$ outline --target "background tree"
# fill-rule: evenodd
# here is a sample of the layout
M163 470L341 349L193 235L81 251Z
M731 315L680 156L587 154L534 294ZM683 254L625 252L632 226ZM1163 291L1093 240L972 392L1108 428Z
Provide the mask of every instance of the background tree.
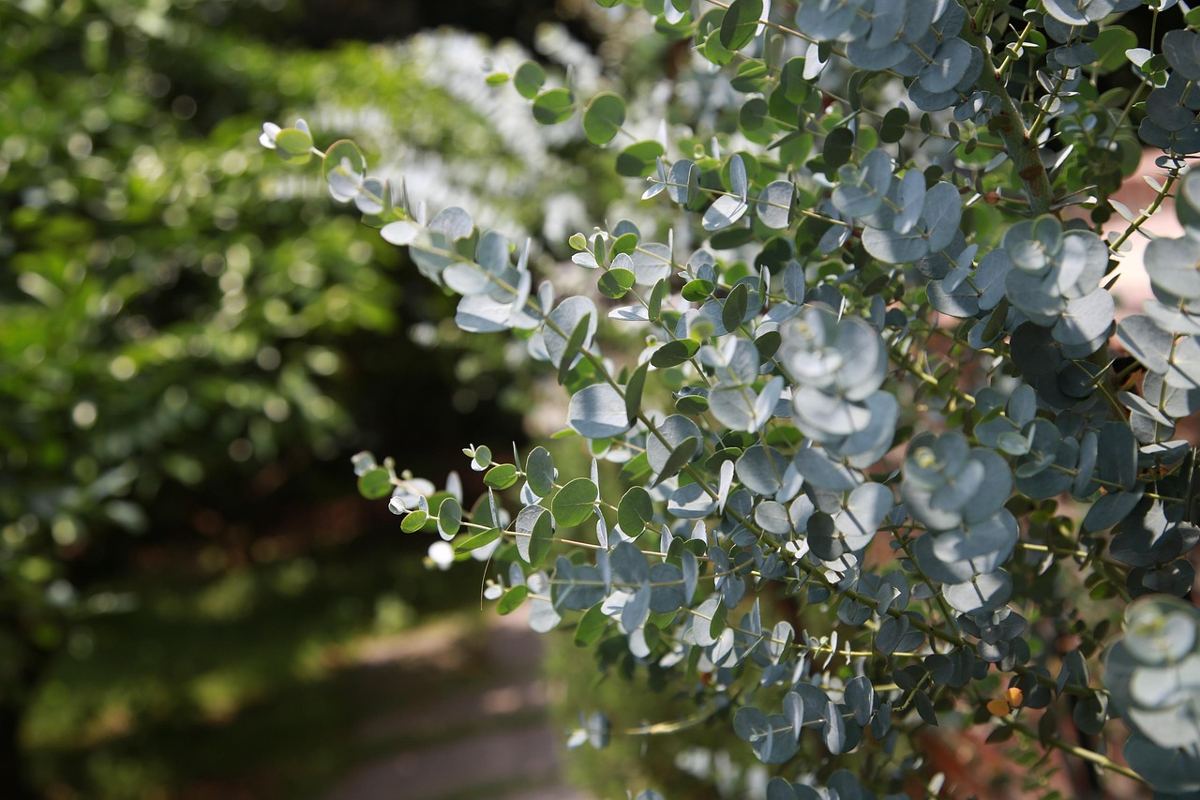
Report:
M325 128L353 136L427 167L413 188L435 187L443 202L468 197L505 225L539 234L551 216L540 203L512 204L512 197L553 196L565 175L585 176L530 119L497 135L493 109L463 99L479 95L479 61L525 56L512 45L499 52L468 36L425 37L403 46L340 45L327 53L296 46L304 26L333 12L267 3L211 2L148 7L140 1L66 4L8 3L0 8L0 250L7 268L0 277L0 774L14 796L31 760L18 743L21 726L34 743L78 737L106 712L96 697L171 679L153 650L172 626L156 627L156 573L196 587L195 596L242 575L268 574L251 594L266 597L288 574L362 601L346 623L338 608L306 607L308 629L330 638L375 625L377 599L397 596L399 560L351 550L349 541L373 527L360 510L335 504L347 488L338 463L363 445L405 442L432 455L425 469L443 472L456 463L433 446L448 429L466 440L482 418L520 439L519 419L479 405L500 400L515 408L523 383L494 342L458 338L454 359L428 359L409 331L449 343L435 322L452 307L440 293L398 271L405 259L386 243L362 241L352 221L329 211L320 186L304 182L260 150L251 131L264 108L279 116L299 108ZM288 660L267 658L249 642L222 644L215 638L214 659L246 665L264 682L287 680ZM159 691L171 699L132 701L136 718L185 720L204 713L179 687ZM415 32L408 18L374 29L359 19L340 33L397 37ZM147 620L138 639L121 635L114 613ZM94 682L47 694L47 673L58 683L84 673ZM93 774L66 780L92 796L103 793ZM434 60L447 50L459 53L462 70L447 70ZM277 647L293 659L308 641L297 634ZM40 784L67 771L54 761L38 768ZM31 733L27 711L38 698L45 712ZM437 423L412 428L403 421L418 414Z

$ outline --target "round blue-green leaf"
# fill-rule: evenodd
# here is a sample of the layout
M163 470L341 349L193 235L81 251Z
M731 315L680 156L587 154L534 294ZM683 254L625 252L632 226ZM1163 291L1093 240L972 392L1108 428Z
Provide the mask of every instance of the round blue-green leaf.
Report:
M596 484L587 478L576 478L566 484L555 496L552 503L552 510L557 521L562 527L573 527L586 521L595 511L595 504L599 494Z
M1007 462L998 454L993 451L981 448L971 450L970 459L984 466L984 478L974 499L962 509L963 518L969 522L976 522L989 518L1003 507L1012 492L1013 486L1013 474Z
M874 710L875 690L869 678L863 674L853 679L846 685L844 697L846 702L854 716L857 723L861 726L866 726L869 722Z
M757 397L756 393L746 385L737 387L720 387L712 390L709 395L708 402L714 416L723 425L732 430L751 432L756 430L755 408Z
M428 224L429 230L443 233L447 239L453 241L471 237L474 227L474 223L470 213L460 207L454 206L449 206L438 212Z
M902 264L914 262L929 252L928 240L919 231L901 234L889 229L881 229L868 227L863 230L862 242L868 253L886 263L895 264Z
M963 613L986 612L1003 606L1011 598L1013 586L1012 579L1005 570L999 569L958 584L949 584L942 587L943 594L952 607Z
M1133 315L1125 318L1118 323L1116 334L1118 342L1135 358L1152 372L1165 373L1168 367L1168 359L1174 339L1172 334L1159 328L1150 317L1143 315Z
M1175 296L1189 300L1200 300L1200 246L1200 241L1189 236L1176 239L1164 238L1153 239L1147 246L1145 257L1146 268L1152 282L1155 286Z
M776 534L786 534L792 532L792 524L786 507L776 501L763 501L755 509L754 517L755 523L765 531Z
M701 519L711 514L717 504L715 499L708 494L700 484L691 483L680 487L673 492L668 500L667 510L670 515L680 519Z
M524 97L531 100L537 96L546 79L546 74L544 68L535 62L527 61L519 66L513 76L514 85L518 92Z
M707 231L719 231L732 225L740 219L750 207L745 199L729 195L722 195L706 210L702 218L702 226Z
M649 579L652 589L650 601L650 610L654 613L668 613L676 611L687 604L687 596L684 590L684 577L680 568L671 564L659 562L650 567Z
M999 553L999 562L1006 560L1015 547L1019 532L1015 517L1003 508L999 513L985 520L967 525L960 529L937 533L932 544L932 553L941 563L949 564L972 560L974 569L980 573L992 571L999 563L984 563L981 558Z
M841 715L839 707L832 700L827 703L821 734L822 740L828 750L835 755L840 754L844 749L846 742L845 722Z
M958 188L948 182L940 181L926 192L923 207L923 216L928 240L927 244L930 252L938 252L948 247L958 232L962 211L962 203Z
M856 472L843 464L832 459L819 448L814 447L801 450L793 457L796 470L806 481L819 488L840 491L850 491L862 482Z
M553 484L555 472L551 455L545 448L538 446L530 452L526 462L526 478L531 490L540 497L547 497L553 490Z
M848 547L852 550L858 550L866 546L872 539L894 504L893 492L887 487L878 483L866 483L857 487L851 492L844 509L834 517L836 527L844 536Z
M544 91L538 94L533 104L533 117L538 123L546 125L560 124L570 118L574 112L574 105L572 96L569 90L562 88L557 88Z
M978 574L997 568L1002 561L992 558L980 559L978 568L970 561L943 561L936 555L935 548L940 534L927 533L917 538L913 546L913 555L924 576L931 580L948 584L957 584L969 580Z
M624 99L613 93L605 92L595 96L589 103L583 114L583 128L586 136L591 143L598 145L607 144L615 138L626 118L626 105Z
M794 756L798 747L796 738L790 729L788 720L781 715L766 715L757 709L747 706L739 710L734 719L734 729L738 736L749 743L760 761L767 764L782 764Z
M633 597L627 600L621 611L621 623L625 630L630 632L643 627L647 620L650 612L650 602L652 590L648 579L634 592Z
M401 220L386 224L380 231L380 235L385 241L398 246L406 246L415 242L420 235L422 228L411 221Z
M801 427L810 437L823 442L833 437L847 436L866 429L872 420L869 408L864 404L847 401L841 397L805 386L794 394L793 401L794 416Z
M796 261L790 261L784 271L783 276L783 292L790 303L803 303L806 295L806 279L804 267Z
M625 408L625 400L618 391L606 382L585 387L573 395L568 406L567 422L570 427L584 437L595 439L615 437L625 432L630 427Z
M1161 792L1173 797L1189 796L1200 790L1200 780L1195 776L1200 775L1200 757L1179 748L1164 748L1141 736L1133 735L1124 743L1122 752L1131 767L1141 775L1150 777L1152 785ZM1176 724L1180 726L1194 725L1194 721L1185 721L1182 714Z
M1131 513L1143 496L1144 490L1140 486L1134 491L1127 492L1123 491L1110 492L1102 495L1088 511L1082 524L1083 529L1089 532L1097 532L1110 528L1126 518Z
M357 193L357 188L363 179L366 169L366 161L361 151L354 142L347 140L340 140L327 147L323 161L323 169L331 196L340 202L347 202L353 199Z
M1187 336L1178 340L1171 354L1168 368L1164 376L1164 380L1169 386L1185 390L1190 390L1200 387L1200 341L1195 337Z
M1086 0L1043 0L1046 11L1055 19L1069 26L1086 26L1090 20L1087 11L1090 2ZM1113 3L1107 0L1097 5L1102 5L1107 9L1111 9Z
M612 580L626 589L640 586L649 578L650 568L645 556L638 548L629 542L624 541L617 544L611 552L609 559L612 576Z
M438 509L437 520L438 531L444 539L451 539L458 531L462 521L462 510L457 500L452 497L448 497L443 500Z
M792 785L784 778L775 775L768 783L766 789L766 800L797 800L797 795Z
M735 468L737 476L745 487L756 494L764 496L773 495L782 486L784 474L788 466L788 461L782 453L774 448L761 445L755 445L744 452L737 462Z
M1084 345L1106 335L1113 322L1115 306L1111 293L1102 288L1097 288L1086 296L1068 301L1066 307L1051 332L1055 340L1066 345Z
M554 608L551 601L541 596L534 596L530 601L529 623L530 629L539 633L546 633L555 628L561 621L561 617ZM547 596L550 594L548 582L543 573L536 573L530 576L528 583L531 591Z
M869 23L861 13L861 4L852 2L809 2L800 3L796 13L795 23L798 30L818 41L828 41L838 39L851 32L857 34L845 38L854 39L868 32Z
M955 37L944 39L933 55L933 62L927 65L918 75L918 79L924 89L932 93L946 92L954 89L970 67L972 58L971 47L965 40Z
M686 205L694 199L699 190L699 183L700 171L695 163L687 159L681 159L673 164L669 173L667 191L672 201L681 205Z
M1169 31L1164 37L1162 44L1163 54L1173 69L1183 77L1190 81L1200 80L1200 38L1194 31L1178 29Z
M365 215L369 216L382 214L390 205L390 196L387 184L382 180L375 178L367 178L362 182L361 190L353 197L357 209Z
M832 195L832 202L844 214L851 217L864 217L874 213L879 207L887 193L891 184L893 173L892 157L885 150L878 148L866 154L856 171L853 167L844 167L855 180L839 182Z
M772 182L765 187L760 194L756 208L756 212L760 220L768 227L774 229L786 229L789 223L791 207L795 193L795 185L790 181L778 180Z
M594 302L587 297L573 296L565 299L550 315L543 335L546 348L552 364L561 368L564 363L570 368L580 349L588 348L596 330L598 314ZM583 330L582 340L576 340L574 334ZM574 352L568 358L568 352L574 343Z

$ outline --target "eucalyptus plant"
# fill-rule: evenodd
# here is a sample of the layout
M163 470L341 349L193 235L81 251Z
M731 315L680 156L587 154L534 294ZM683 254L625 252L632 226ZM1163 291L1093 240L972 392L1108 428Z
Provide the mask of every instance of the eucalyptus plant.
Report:
M534 631L570 627L581 647L618 641L628 666L658 669L696 701L695 718L721 717L771 771L768 799L898 796L912 772L932 776L915 738L928 725L985 725L992 743L1016 738L1084 762L1101 784L1117 773L1169 796L1200 791L1200 615L1192 604L1196 450L1175 428L1200 407L1200 181L1186 160L1200 149L1200 14L1170 0L1151 1L1152 41L1140 42L1121 22L1140 0L1040 0L1023 7L993 0L598 0L650 18L660 36L689 43L706 107L677 110L655 138L639 136L648 115L614 89L585 96L532 61L487 77L526 96L538 123L576 126L593 146L613 150L618 174L647 180L642 204L664 210L649 226L623 220L570 236L573 258L596 289L563 297L551 280L535 280L536 253L497 230L480 230L462 207L436 210L371 174L361 149L345 139L318 150L306 124L264 126L262 143L290 162L319 161L334 199L354 204L384 240L406 249L420 274L460 298L455 321L464 332L508 334L553 370L569 396L564 431L585 441L592 467L571 475L541 446L506 456L484 445L463 450L487 491L469 503L455 475L441 489L365 452L354 461L362 494L388 500L404 531L440 537L430 551L442 560L488 555L497 569L485 593L506 614L526 604ZM1171 195L1184 236L1152 238L1145 255L1154 297L1118 322L1114 288L1132 268L1130 245ZM1134 213L1113 196L1138 167L1144 146L1160 150L1154 202ZM572 745L673 730L685 720L618 731L596 711L569 737ZM1045 761L1027 776L1026 789L1050 792Z

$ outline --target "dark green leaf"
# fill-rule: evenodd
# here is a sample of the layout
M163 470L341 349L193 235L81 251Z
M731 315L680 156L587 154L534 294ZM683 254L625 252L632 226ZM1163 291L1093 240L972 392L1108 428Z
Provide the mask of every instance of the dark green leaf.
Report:
M734 0L729 6L722 20L720 31L720 40L722 45L730 51L737 51L746 45L754 38L763 8L763 0Z
M639 486L634 486L629 489L622 498L618 505L618 521L622 530L627 536L634 537L639 536L647 524L653 521L654 511L650 495L645 489Z
M539 446L530 452L526 462L526 478L532 491L540 497L547 497L553 490L554 468L551 454L544 448Z
M373 500L382 498L391 494L392 487L389 471L381 467L375 467L358 478L358 490L364 498Z
M406 533L415 533L421 530L425 526L429 518L427 511L417 510L406 515L401 523L401 530Z
M604 614L602 605L598 604L587 610L579 620L575 633L575 642L577 646L583 647L592 645L599 639L607 625L609 618Z
M462 519L462 510L457 500L452 497L447 497L440 504L437 516L439 532L448 537L454 536L459 530Z
M746 315L748 304L748 287L743 283L734 287L724 301L722 307L722 322L727 331L736 331L742 324Z
M562 527L573 527L587 520L595 510L595 503L598 497L598 488L589 478L576 478L569 482L555 495L552 505L552 510L557 521Z
M648 176L656 169L657 159L665 155L662 145L655 141L647 140L632 144L624 149L618 156L616 164L616 169L619 174L626 177L643 178Z
M630 377L625 389L626 420L632 425L637 418L640 411L642 397L650 362L645 362L637 367Z
M484 477L484 483L489 487L500 490L507 489L516 483L518 478L518 471L516 466L511 464L500 464L491 468Z
M625 101L616 94L605 92L594 97L585 109L583 117L583 128L586 136L591 143L598 145L608 144L616 136L625 120L626 114Z
M543 564L550 550L553 541L554 525L555 520L550 513L542 513L536 519L533 526L529 543L529 562L535 569Z
M624 296L635 283L635 273L629 269L621 268L614 268L603 273L598 281L598 289L603 295L612 299L618 299Z
M699 350L699 343L689 339L682 339L669 342L660 347L651 357L650 362L655 368L669 368L686 362Z
M511 588L506 592L498 603L497 610L500 615L506 615L519 608L522 604L528 595L528 586L521 584Z
M545 69L535 62L527 61L519 66L514 74L513 80L515 88L524 98L532 100L537 96L546 79Z
M493 527L468 537L456 541L454 545L455 552L461 553L471 551L488 545L495 541L500 537L501 533L500 529Z
M585 314L576 324L567 342L559 365L558 380L560 384L564 384L577 356L589 334L589 330L591 323L591 314Z
M708 298L714 290L715 286L712 282L707 280L696 279L690 281L683 287L682 294L683 298L690 302L702 302Z
M574 111L573 97L567 89L559 88L544 91L537 95L533 105L533 116L537 122L546 125L551 125L563 122L570 118Z

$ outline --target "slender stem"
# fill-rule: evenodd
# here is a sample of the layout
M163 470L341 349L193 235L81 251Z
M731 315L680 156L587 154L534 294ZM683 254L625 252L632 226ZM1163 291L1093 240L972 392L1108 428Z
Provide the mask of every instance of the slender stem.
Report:
M1049 746L1094 764L1104 769L1121 775L1144 785L1149 785L1149 781L1130 768L1120 764L1099 753L1069 743L1057 737L1052 737L1044 739L1034 730L1028 726L1014 720L1005 720L1004 724L1032 739L1040 741Z

